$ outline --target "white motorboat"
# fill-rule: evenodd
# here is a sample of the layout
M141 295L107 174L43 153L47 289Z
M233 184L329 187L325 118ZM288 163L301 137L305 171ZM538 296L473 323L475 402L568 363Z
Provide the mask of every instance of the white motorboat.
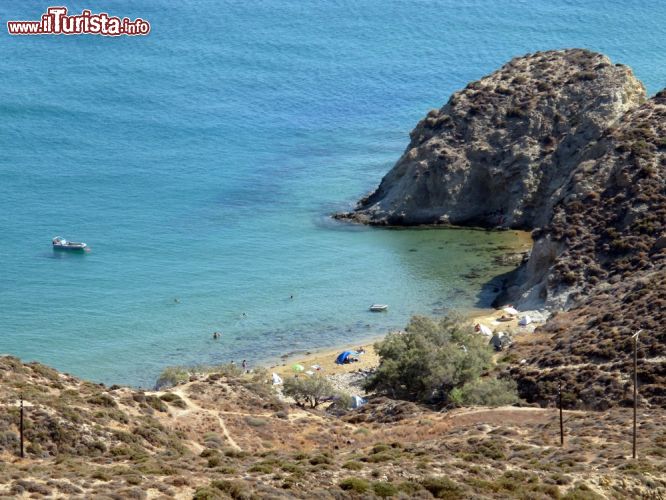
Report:
M54 250L82 251L87 251L87 244L83 242L75 242L69 241L62 237L58 236L52 239L52 243Z
M369 310L373 312L383 312L388 310L388 305L384 304L374 304L370 306Z

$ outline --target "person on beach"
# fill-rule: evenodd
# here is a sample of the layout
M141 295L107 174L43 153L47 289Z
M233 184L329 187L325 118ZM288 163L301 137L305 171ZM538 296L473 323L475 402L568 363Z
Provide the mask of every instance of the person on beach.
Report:
M247 361L244 359L242 362L242 368L244 372L247 372Z

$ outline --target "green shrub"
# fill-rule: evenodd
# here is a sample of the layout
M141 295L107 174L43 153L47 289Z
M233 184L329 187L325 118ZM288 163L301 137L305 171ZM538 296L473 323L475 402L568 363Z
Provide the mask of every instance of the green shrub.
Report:
M264 474L269 474L273 472L273 467L271 464L263 462L264 463L258 463L252 466L248 469L248 472L258 472Z
M383 443L378 443L373 446L372 453L375 454L387 451L391 449L391 446L388 445Z
M379 453L373 454L367 457L367 461L370 463L377 463L389 461L393 459L393 455L389 453L385 452L381 452Z
M343 464L342 468L350 470L354 470L357 471L363 469L363 465L361 462L355 461L349 461L344 464Z
M249 426L254 427L261 427L265 426L269 422L265 418L249 416L245 416L245 421Z
M178 394L168 392L159 397L161 400L183 409L187 409L187 405L185 402Z
M193 496L193 500L218 500L226 498L221 492L217 490L210 487L199 487L195 492Z
M335 398L333 402L330 407L331 410L342 410L340 411L351 409L353 404L353 399L351 395L347 393L343 392L335 392Z
M317 455L311 458L310 459L309 461L311 465L330 464L332 463L331 459L327 456L322 454L321 455Z
M411 496L413 496L418 492L423 489L422 485L416 482L412 481L404 481L399 483L397 487L399 491Z
M578 80L589 81L595 80L597 76L595 72L589 71L582 71L577 73L573 76Z
M323 376L319 374L308 376L296 376L288 378L284 381L283 391L285 395L291 397L298 403L302 405L309 404L311 408L315 408L321 401L325 397L333 395L335 391L331 383Z
M388 482L376 482L372 484L373 491L376 495L383 498L393 496L397 494L398 490L392 483Z
M89 403L100 406L112 408L117 407L117 404L113 398L106 394L100 393L90 397L88 400Z
M218 480L212 482L210 486L225 493L229 496L234 499L241 499L250 498L250 493L242 482L238 481L230 480Z
M205 449L200 453L200 457L204 458L208 458L214 456L219 456L219 451L214 449Z
M353 491L359 493L364 493L370 489L370 485L369 482L361 478L350 477L340 481L339 485L341 489L348 491Z
M372 376L367 379L366 390L385 392L396 398L427 402L447 401L452 390L478 378L482 372L490 366L492 352L485 337L476 335L457 318L447 317L437 320L419 316L413 316L404 334L391 333L375 346L380 358L380 365Z
M447 478L441 477L430 477L423 479L421 483L424 489L428 490L435 498L460 498L462 492L460 487L455 483Z
M499 441L493 440L489 440L478 444L476 450L476 454L483 456L492 460L500 460L505 458L505 447L503 443Z
M454 388L449 395L450 400L459 404L469 405L498 406L512 404L520 401L517 392L517 385L515 381L510 379L480 378L467 383L460 388Z
M194 369L195 372L206 373L211 373L218 374L226 378L237 378L241 376L244 372L243 368L233 363L227 363L221 365L207 366L199 367L198 369Z
M161 412L168 412L168 407L162 400L156 396L150 395L151 396L146 396L145 400L148 405L154 409Z
M591 490L588 486L583 483L578 483L575 487L569 490L562 498L562 500L601 500L603 497Z
M94 479L95 479L103 481L110 481L111 477L109 473L103 469L98 469L90 476Z
M159 390L171 387L188 381L190 374L187 368L183 367L167 367L162 371L157 380L154 389Z

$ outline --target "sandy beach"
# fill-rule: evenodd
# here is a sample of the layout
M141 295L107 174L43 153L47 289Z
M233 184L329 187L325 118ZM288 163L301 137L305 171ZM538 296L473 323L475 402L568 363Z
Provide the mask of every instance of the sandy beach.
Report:
M336 375L364 370L371 369L377 366L379 362L379 358L374 349L374 343L383 339L384 335L379 335L362 343L343 345L336 347L313 351L309 353L302 353L290 355L282 358L281 363L268 366L271 371L277 373L281 376L289 375L294 373L292 366L295 364L301 364L306 370L318 371L325 375ZM358 357L360 361L352 363L341 365L335 363L335 360L340 353L346 350L356 350L362 348L365 352ZM318 366L319 370L313 368Z
M378 335L360 342L351 342L345 345L302 353L296 353L282 356L279 363L266 364L268 370L285 378L296 373L292 367L296 364L302 365L305 371L319 372L328 378L338 390L344 391L352 394L365 394L360 385L367 374L379 364L379 357L375 349L375 343L384 339L386 335ZM526 328L518 326L518 315L512 317L511 321L500 321L499 318L508 316L503 310L489 309L481 311L477 311L467 316L466 321L472 326L478 324L487 326L494 332L519 331L526 333L532 330L540 321L533 324ZM345 350L361 350L366 351L358 356L358 362L340 365L335 363L337 356ZM525 313L521 312L520 317Z

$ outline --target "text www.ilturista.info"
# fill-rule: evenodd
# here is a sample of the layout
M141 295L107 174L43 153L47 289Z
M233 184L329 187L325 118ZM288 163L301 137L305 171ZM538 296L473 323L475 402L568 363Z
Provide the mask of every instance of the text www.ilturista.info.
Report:
M40 21L7 21L8 32L12 35L65 35L88 34L107 36L119 36L123 35L134 36L149 34L151 29L149 22L139 18L133 20L111 16L106 13L93 14L90 10L83 10L80 15L67 15L67 7L49 7L46 13L42 15Z

